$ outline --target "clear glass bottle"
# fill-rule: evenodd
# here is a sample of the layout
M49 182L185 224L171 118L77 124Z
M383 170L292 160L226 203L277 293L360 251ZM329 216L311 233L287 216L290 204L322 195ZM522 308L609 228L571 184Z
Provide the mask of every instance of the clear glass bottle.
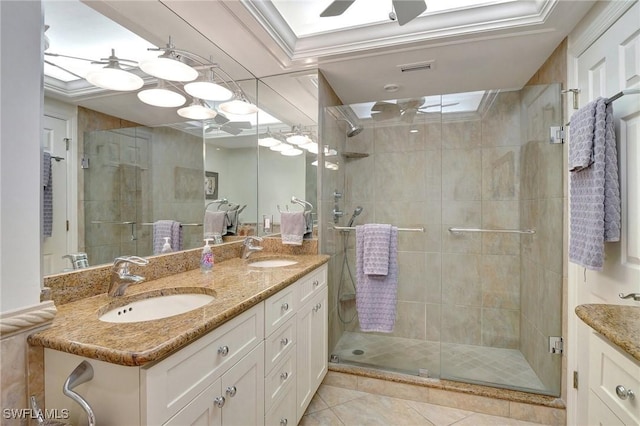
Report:
M213 270L214 262L214 255L209 244L210 239L205 239L205 245L203 248L200 261L200 268L203 273L209 273Z

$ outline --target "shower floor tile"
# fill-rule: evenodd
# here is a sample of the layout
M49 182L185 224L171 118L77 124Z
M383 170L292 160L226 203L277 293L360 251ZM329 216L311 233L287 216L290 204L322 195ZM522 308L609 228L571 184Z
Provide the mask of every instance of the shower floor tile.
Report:
M513 349L508 349L435 342L365 333L351 332L344 332L331 354L338 355L340 362L377 368L409 374L433 377L439 377L458 381L501 386L523 390L546 391L545 387L529 365L520 351Z

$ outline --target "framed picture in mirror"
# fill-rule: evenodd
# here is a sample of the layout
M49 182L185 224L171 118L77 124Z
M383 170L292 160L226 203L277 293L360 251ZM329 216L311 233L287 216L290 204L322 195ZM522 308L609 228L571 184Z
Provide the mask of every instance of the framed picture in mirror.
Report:
M216 172L205 171L205 178L204 182L205 198L208 199L214 200L218 198L218 173Z

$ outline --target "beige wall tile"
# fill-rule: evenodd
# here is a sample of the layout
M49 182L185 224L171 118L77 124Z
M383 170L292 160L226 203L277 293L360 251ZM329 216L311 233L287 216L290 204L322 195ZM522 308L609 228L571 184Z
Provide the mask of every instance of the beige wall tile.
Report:
M475 395L464 394L443 390L435 389L431 389L429 395L429 403L461 409L498 416L509 417L509 401L493 399Z

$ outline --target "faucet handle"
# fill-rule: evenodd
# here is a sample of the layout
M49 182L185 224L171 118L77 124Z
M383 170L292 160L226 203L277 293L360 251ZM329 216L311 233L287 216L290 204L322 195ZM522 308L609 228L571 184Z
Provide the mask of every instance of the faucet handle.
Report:
M121 256L114 259L114 263L113 265L114 269L118 268L125 273L128 273L128 265L131 263L140 266L146 266L149 262L148 260L137 256L130 255L128 256Z
M258 236L247 236L244 241L244 244L247 245L254 241L258 242L262 242L263 240L263 238Z

